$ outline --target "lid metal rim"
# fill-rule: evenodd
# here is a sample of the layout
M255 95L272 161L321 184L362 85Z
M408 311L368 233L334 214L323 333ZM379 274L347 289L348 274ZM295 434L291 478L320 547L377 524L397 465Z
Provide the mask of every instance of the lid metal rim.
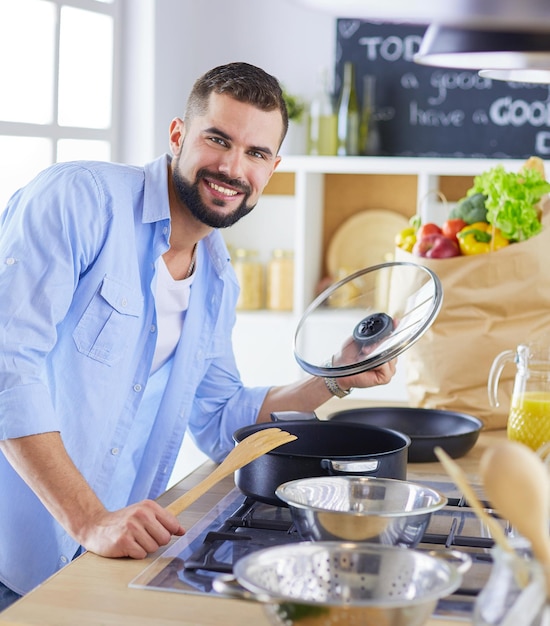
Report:
M315 298L305 311L297 326L294 337L294 356L301 368L308 373L315 376L337 378L362 373L380 366L400 355L425 334L437 316L442 306L443 294L441 282L437 275L430 269L422 265L406 261L395 261L381 264L357 271L342 279L328 288ZM381 352L378 356L350 365L332 367L311 364L299 356L297 346L299 333L309 315L335 291L344 284L362 275L385 268L398 266L405 266L417 268L427 273L434 282L435 286L434 297L434 306L424 323L423 328L407 341L394 348Z

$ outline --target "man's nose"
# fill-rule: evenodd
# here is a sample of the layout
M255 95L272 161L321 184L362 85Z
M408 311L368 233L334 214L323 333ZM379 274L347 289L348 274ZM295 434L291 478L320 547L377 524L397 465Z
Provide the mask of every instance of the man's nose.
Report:
M226 176L233 179L242 180L243 176L243 162L244 156L236 150L228 150L223 156L219 163L218 170Z

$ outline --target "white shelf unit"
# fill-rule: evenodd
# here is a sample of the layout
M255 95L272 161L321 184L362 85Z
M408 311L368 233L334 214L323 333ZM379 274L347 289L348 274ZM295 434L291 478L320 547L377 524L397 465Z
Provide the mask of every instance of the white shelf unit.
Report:
M518 160L470 159L378 157L330 157L286 156L282 161L277 171L294 173L295 179L294 251L295 255L295 312L300 315L313 298L315 285L319 277L322 251L321 247L324 200L324 174L370 174L413 175L417 176L417 191L416 206L422 206L425 199L435 190L439 189L439 177L444 176L475 176L502 162L508 170L518 171L525 161ZM431 214L425 218L432 218Z
M428 158L376 157L321 157L288 155L283 158L277 172L294 173L294 195L290 197L264 195L253 212L225 234L227 242L236 247L261 248L262 258L266 260L272 247L292 247L294 254L294 310L290 313L278 313L270 311L239 312L234 340L237 360L246 384L285 384L304 374L294 361L292 352L293 334L300 317L314 297L323 262L323 218L326 174L356 174L413 175L417 177L417 189L416 206L421 206L428 195L439 188L439 178L443 176L475 176L501 163L509 170L518 171L525 161L517 160ZM395 382L375 392L380 400L385 393L390 400L405 399L403 377L397 376ZM437 221L437 205L426 205L424 220Z

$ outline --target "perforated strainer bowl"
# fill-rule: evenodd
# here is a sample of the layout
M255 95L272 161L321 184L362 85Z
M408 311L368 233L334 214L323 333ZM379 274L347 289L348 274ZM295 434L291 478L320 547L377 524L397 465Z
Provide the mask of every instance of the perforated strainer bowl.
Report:
M305 542L267 548L247 555L235 564L233 580L223 576L214 581L215 589L225 595L264 602L265 612L273 625L322 626L422 626L432 614L439 599L453 593L460 585L463 574L472 563L468 556L456 551L447 551L441 556L416 550L384 545L332 542Z

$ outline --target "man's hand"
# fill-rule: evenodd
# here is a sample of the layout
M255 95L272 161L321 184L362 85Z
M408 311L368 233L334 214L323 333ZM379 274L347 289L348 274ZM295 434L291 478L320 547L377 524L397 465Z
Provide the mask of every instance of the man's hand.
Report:
M375 368L356 375L338 378L338 383L342 389L359 388L364 388L387 384L394 376L396 369L397 359L393 359ZM332 357L332 366L350 366L366 359L376 346L376 344L364 345L359 342L355 341L353 337L349 337L344 343L340 351Z
M337 378L339 386L343 389L358 388L366 388L389 383L395 374L397 362L397 359L393 359L376 368L357 374L351 376L341 377Z
M143 559L149 554L155 552L158 548L168 544L173 535L182 536L185 532L176 517L151 500L146 500L113 512L105 510L93 517L76 539L89 551L107 557L130 557L136 559Z

